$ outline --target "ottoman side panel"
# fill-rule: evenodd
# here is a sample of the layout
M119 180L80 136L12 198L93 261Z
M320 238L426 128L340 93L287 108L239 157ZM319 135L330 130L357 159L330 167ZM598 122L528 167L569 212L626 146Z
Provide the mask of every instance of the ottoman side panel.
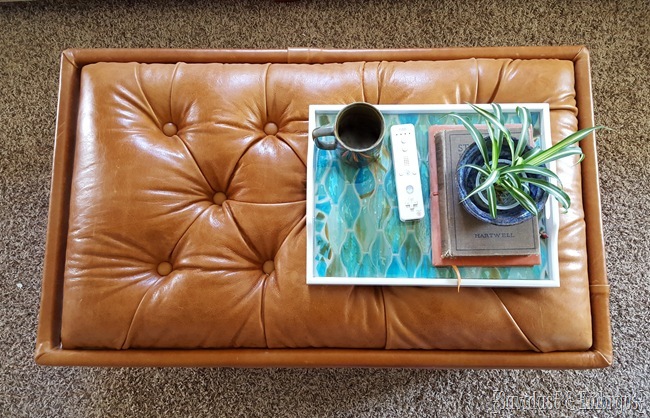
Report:
M61 56L56 128L52 174L52 181L49 206L42 289L35 357L38 362L51 350L60 345L61 311L64 266L68 221L69 193L76 127L76 115L78 107L78 92L80 80L80 73L73 55L66 50Z

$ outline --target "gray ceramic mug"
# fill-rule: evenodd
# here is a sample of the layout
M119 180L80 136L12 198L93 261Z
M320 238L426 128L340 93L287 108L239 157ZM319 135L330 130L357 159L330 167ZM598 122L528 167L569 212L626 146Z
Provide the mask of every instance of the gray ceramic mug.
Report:
M385 123L382 113L374 106L364 102L357 102L345 106L337 115L333 124L319 127L313 130L312 135L316 145L320 148L326 150L337 150L342 160L349 164L356 166L364 166L377 158L380 152L385 128ZM322 137L333 137L333 141L324 141Z

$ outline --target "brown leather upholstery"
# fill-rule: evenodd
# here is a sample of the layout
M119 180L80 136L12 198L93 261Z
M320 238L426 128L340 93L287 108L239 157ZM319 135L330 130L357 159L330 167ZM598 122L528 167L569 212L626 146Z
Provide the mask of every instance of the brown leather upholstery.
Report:
M464 289L405 287L306 286L305 281L305 203L308 105L365 101L382 104L521 102L549 102L554 140L593 123L588 54L583 47L546 48L353 51L294 49L283 51L221 51L77 50L64 52L50 218L36 361L47 364L274 366L278 365L460 367L602 367L610 364L612 356L594 138L582 142L587 158L579 167L559 163L560 178L572 197L572 210L562 216L560 231L560 289Z

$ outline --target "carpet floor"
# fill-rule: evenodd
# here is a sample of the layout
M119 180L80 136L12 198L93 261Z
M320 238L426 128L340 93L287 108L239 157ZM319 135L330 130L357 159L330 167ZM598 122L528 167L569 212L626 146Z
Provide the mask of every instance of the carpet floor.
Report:
M410 1L312 0L278 3L271 0L101 1L0 2L0 141L0 417L245 416L312 417L445 416L639 416L650 412L650 350L649 229L646 212L650 207L650 2L646 1L500 1L414 0ZM55 122L60 52L70 47L284 48L288 47L367 48L551 45L584 44L591 50L596 122L614 128L597 136L608 275L611 286L611 312L615 356L612 368L592 371L310 369L122 369L37 367L33 359L43 262Z

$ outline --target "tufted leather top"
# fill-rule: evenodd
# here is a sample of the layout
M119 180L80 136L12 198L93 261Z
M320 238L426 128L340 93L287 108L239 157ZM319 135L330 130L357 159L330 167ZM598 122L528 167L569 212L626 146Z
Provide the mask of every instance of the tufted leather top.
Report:
M550 103L552 136L557 141L578 128L574 63L571 59L523 59L509 58L389 60L356 59L328 61L321 56L310 63L246 62L183 63L94 62L79 67L77 120L71 169L65 255L63 260L60 341L62 350L289 348L314 348L454 350L536 353L586 351L594 344L586 226L580 166L559 163L559 174L572 199L572 209L560 217L560 289L425 288L419 287L311 286L305 285L305 207L308 106L312 104L342 104L360 100L380 104L523 102Z

